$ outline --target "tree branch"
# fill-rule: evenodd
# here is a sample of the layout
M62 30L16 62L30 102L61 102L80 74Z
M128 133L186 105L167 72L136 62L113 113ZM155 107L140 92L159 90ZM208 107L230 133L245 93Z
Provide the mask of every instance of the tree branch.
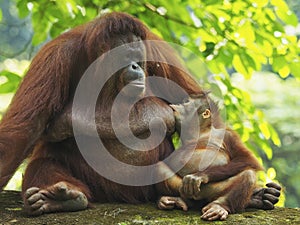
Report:
M195 24L185 22L177 18L167 15L168 14L163 15L159 13L157 9L158 9L157 7L150 3L144 3L143 6L147 9L162 17L167 20L170 20L182 25L187 26L194 29L200 29L198 28L194 25Z

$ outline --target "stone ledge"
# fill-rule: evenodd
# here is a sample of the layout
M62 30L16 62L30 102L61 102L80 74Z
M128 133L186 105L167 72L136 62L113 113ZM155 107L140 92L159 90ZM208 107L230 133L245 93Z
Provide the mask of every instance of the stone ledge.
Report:
M236 214L230 215L226 221L207 222L200 219L200 212L195 210L184 212L179 210L165 211L158 210L154 204L133 205L127 204L95 204L95 208L79 212L63 213L49 214L38 217L30 217L26 216L22 209L22 203L19 192L9 191L5 191L0 194L0 225L14 224L19 225L90 225L106 224L109 225L113 224L124 225L134 224L138 225L167 224L173 225L178 224L195 224L199 225L203 224L240 225L296 225L300 224L300 209L282 208L277 208L274 210L269 211L257 210L249 210L240 214Z

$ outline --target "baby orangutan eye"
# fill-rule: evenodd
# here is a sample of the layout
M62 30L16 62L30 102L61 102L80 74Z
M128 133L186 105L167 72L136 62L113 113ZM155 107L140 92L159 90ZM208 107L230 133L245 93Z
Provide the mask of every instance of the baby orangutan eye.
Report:
M208 109L206 109L202 114L203 119L207 119L208 118L211 116L211 111Z

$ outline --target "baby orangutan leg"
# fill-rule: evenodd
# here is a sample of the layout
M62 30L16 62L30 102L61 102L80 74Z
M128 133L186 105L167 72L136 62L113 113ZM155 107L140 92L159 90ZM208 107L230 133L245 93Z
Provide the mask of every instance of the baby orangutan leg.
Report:
M202 214L201 218L205 220L226 220L226 217L227 219L229 213L228 212L229 210L225 208L221 205L220 206L217 202L213 202L209 204L202 209Z
M88 205L88 200L84 193L72 188L71 185L66 182L59 182L45 189L41 189L36 187L32 187L27 189L24 194L24 203L26 212L30 215L35 216L42 215L40 214L46 213L62 211L76 211L86 209Z
M246 170L226 180L220 182L203 185L201 197L201 199L207 199L210 203L201 210L203 214L201 218L205 220L225 220L228 216L229 213L234 213L245 209L246 205L249 201L255 187L256 181L256 173L252 170Z
M245 170L234 176L219 182L210 182L201 184L201 188L193 186L198 182L187 182L190 184L188 190L194 190L192 199L189 193L185 196L185 191L182 187L183 179L176 174L175 175L165 163L161 163L156 171L156 175L160 176L163 175L167 175L167 179L157 185L157 188L163 197L158 202L158 207L161 209L169 209L177 207L184 209L186 209L189 204L190 200L204 200L210 203L202 209L203 214L201 218L205 220L225 220L228 216L229 213L233 213L245 209L246 206L250 199L256 184L256 175L255 171L249 169ZM179 196L182 198L170 197L168 196ZM194 179L194 177L188 176L189 177Z
M155 173L156 178L160 177L168 178L161 182L157 184L156 183L156 188L159 194L162 195L158 201L157 200L157 205L159 209L166 210L177 208L181 208L184 212L188 210L188 206L186 202L180 197L175 197L173 196L178 196L180 195L179 191L180 187L182 184L182 178L175 174L174 173L165 163L161 162L159 162L156 170Z

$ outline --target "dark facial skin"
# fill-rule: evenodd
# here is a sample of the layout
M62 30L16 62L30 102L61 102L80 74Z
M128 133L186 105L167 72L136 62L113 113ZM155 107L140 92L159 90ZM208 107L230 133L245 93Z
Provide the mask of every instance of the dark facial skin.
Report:
M124 60L128 61L128 66L120 70L110 78L105 86L109 89L115 90L114 96L108 96L114 98L118 93L122 94L125 100L128 98L142 97L145 91L146 86L145 81L146 74L145 70L146 64L145 62L146 58L146 50L139 38L133 35L129 36L129 40L136 43L128 43L128 36L124 35L116 39L112 40L114 46L117 47L126 44L126 52L127 56ZM56 142L64 140L70 137L73 137L72 116L72 103L69 103L61 114L57 116L53 122L49 126L44 138L52 142ZM104 137L114 137L114 132L111 128L110 121L103 118L103 114L100 110L96 110L96 121L99 134ZM141 131L146 129L141 122L138 122L131 128L134 134L137 134ZM74 118L73 119L74 120L82 121L85 127L87 123L84 117ZM85 129L86 132L82 131L84 135L90 132Z
M145 73L139 64L135 62L131 62L121 73L119 78L120 80L118 91L122 93L125 97L135 97L143 95L143 94L145 90ZM126 88L123 87L127 86L126 87Z
M120 59L128 63L128 66L118 71L113 82L115 84L117 84L117 91L126 97L135 97L142 96L145 90L145 79L146 75L145 71L146 51L145 47L139 38L133 35L132 34L129 38L128 35L124 35L113 41L115 47L119 47L117 46L125 45L126 54L124 59ZM132 43L128 43L129 40Z

